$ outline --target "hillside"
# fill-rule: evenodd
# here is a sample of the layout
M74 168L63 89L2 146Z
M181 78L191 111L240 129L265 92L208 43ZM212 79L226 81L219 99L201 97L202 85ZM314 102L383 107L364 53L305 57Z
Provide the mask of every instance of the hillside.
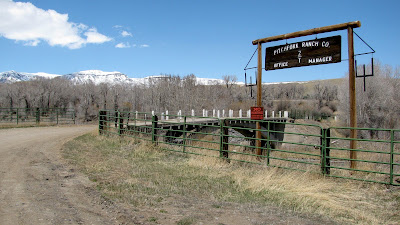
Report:
M160 75L150 76L142 78L131 78L124 74L117 71L109 72L98 70L88 70L76 72L64 75L52 74L45 73L41 72L35 73L31 73L17 72L12 70L0 73L0 83L12 83L46 78L47 79L60 78L72 81L75 84L82 84L91 82L97 85L103 83L112 84L110 85L119 84L147 85L151 82L164 79L171 76L165 75ZM223 79L207 78L200 78L196 77L196 84L201 85L209 85L222 84L225 82ZM244 84L241 82L237 82L237 84Z

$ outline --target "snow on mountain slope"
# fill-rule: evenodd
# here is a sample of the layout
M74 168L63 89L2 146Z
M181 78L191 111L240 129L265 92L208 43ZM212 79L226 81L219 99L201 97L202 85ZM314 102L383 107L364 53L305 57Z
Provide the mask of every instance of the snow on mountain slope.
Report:
M42 72L38 72L36 73L29 73L31 74L38 77L41 77L50 79L61 76L62 75L54 74L50 74Z
M15 71L7 71L5 72L0 73L0 83L12 83L20 81L27 81L33 78L23 73L19 73Z
M91 82L95 83L93 84L107 83L111 84L132 83L132 80L126 75L116 71L112 72L106 72L98 70L85 70L87 71L74 72L76 73L69 74L62 76L64 78L68 80L70 80L76 84Z
M32 73L28 73L18 72L11 70L13 71L8 71L0 73L0 83L12 83L22 81L28 81L34 79L40 78L44 78L51 79L62 75L43 73L44 72Z
M201 85L213 85L224 84L224 81L220 79L214 79L204 78L200 78L196 77L196 84Z
M13 71L9 71L0 73L0 83L12 83L20 81L28 81L33 79L37 79L38 77L51 79L58 77L66 79L71 81L76 84L80 84L85 83L92 82L97 85L103 83L112 84L127 84L148 85L152 82L170 77L165 75L160 75L152 76L141 78L130 78L126 75L117 71L109 72L98 70L86 70L65 75L51 74L46 73L42 72L34 73L24 73ZM224 81L221 79L217 79L203 78L195 77L197 85L217 85L224 84ZM237 82L238 85L243 85L243 82Z

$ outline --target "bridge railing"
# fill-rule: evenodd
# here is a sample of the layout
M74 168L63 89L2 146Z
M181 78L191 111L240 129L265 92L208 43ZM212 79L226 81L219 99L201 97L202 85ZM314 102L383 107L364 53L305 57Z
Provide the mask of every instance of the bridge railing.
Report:
M359 136L356 140L348 137L349 130L354 128L340 127L333 127L327 128L312 124L289 123L282 119L258 121L261 125L261 129L257 130L255 125L257 121L243 118L232 118L226 119L210 117L173 115L167 120L160 120L161 115L153 113L124 112L112 111L100 111L99 120L99 130L101 134L116 135L141 139L151 142L165 150L200 156L205 156L224 160L230 163L248 163L281 168L319 173L327 176L394 185L400 185L400 130L388 129L358 128ZM350 140L358 141L357 149L348 149ZM358 159L350 159L350 152L358 152ZM358 166L354 169L350 168L350 161L356 161ZM262 139L255 138L255 131L261 131ZM256 147L256 141L261 141L261 147Z
M3 125L36 124L70 124L75 123L75 112L73 109L65 108L0 108L0 123Z
M250 113L251 113L250 109L245 110L241 109L240 110L224 109L203 109L199 111L191 110L186 111L182 110L167 110L159 112L157 111L151 111L146 114L157 115L160 117L159 120L168 120L183 116L196 117L196 116L203 117L226 118L251 118ZM291 112L287 111L282 111L264 110L264 118L286 118L291 117ZM138 113L137 111L133 113Z

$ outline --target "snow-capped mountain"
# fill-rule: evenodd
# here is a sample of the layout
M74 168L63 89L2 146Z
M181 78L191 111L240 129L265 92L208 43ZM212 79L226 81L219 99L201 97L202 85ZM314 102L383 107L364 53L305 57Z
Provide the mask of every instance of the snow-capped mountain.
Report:
M40 77L50 79L62 76L57 74L51 74L42 72L38 72L36 73L28 73L34 76L35 77Z
M220 79L203 78L200 78L196 77L196 84L201 85L215 85L224 84L224 81Z
M57 77L62 75L43 73L44 72L32 73L28 73L18 72L11 70L13 71L9 71L0 73L0 83L12 83L22 81L28 81L33 79L42 78L47 78L49 79Z
M85 70L87 71L82 71L70 74L64 75L61 77L63 78L71 81L76 84L86 83L88 82L92 82L97 85L97 84L104 83L112 84L125 83L132 83L132 79L130 78L126 75L116 71L112 72L106 72L98 70Z
M0 83L12 83L22 81L27 81L39 78L46 78L51 79L56 77L69 80L76 84L80 84L85 83L92 82L97 85L102 83L113 84L140 84L147 85L155 81L163 79L167 79L169 76L164 75L150 76L142 78L130 78L126 75L122 73L116 71L112 72L107 72L99 70L87 70L64 75L52 74L45 73L41 72L35 73L24 73L13 71L4 72L0 73ZM197 85L211 85L224 84L224 81L221 79L217 79L201 78L195 77ZM237 84L242 85L242 82L237 82Z

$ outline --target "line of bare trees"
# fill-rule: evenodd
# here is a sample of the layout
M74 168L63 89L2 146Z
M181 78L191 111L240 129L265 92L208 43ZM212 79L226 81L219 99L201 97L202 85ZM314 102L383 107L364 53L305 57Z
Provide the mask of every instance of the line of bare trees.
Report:
M361 127L375 128L400 129L400 67L394 68L388 65L382 65L378 62L374 67L374 76L366 78L366 88L364 92L364 82L362 78L356 78L356 94L357 116L358 126ZM348 77L346 77L340 86L339 97L341 103L340 106L340 114L345 125L350 117L346 116L349 111L348 82ZM373 138L379 133L371 130L368 135L368 136ZM367 70L366 73L371 75L371 71ZM359 72L362 72L362 67L358 68ZM371 69L371 64L366 67Z
M188 114L192 109L200 113L204 109L246 110L255 105L255 100L249 88L236 84L236 76L228 75L223 77L224 83L220 84L203 85L196 83L196 77L192 74L184 77L174 76L164 76L152 79L147 84L127 85L122 84L112 85L104 83L97 85L90 83L76 85L67 80L58 78L54 79L41 79L10 84L0 84L0 107L41 108L74 108L79 119L83 121L89 121L97 119L98 109L117 109L123 111L153 111L160 112L168 110L172 113L178 109ZM298 111L328 115L337 115L347 125L348 99L347 77L342 79L314 81L313 82L264 85L263 90L263 102L265 110L286 111ZM400 73L399 68L395 69L391 67L378 64L375 68L375 76L367 79L367 91L363 91L363 79L357 80L357 94L358 122L360 127L393 128L399 128L400 102L399 83Z

